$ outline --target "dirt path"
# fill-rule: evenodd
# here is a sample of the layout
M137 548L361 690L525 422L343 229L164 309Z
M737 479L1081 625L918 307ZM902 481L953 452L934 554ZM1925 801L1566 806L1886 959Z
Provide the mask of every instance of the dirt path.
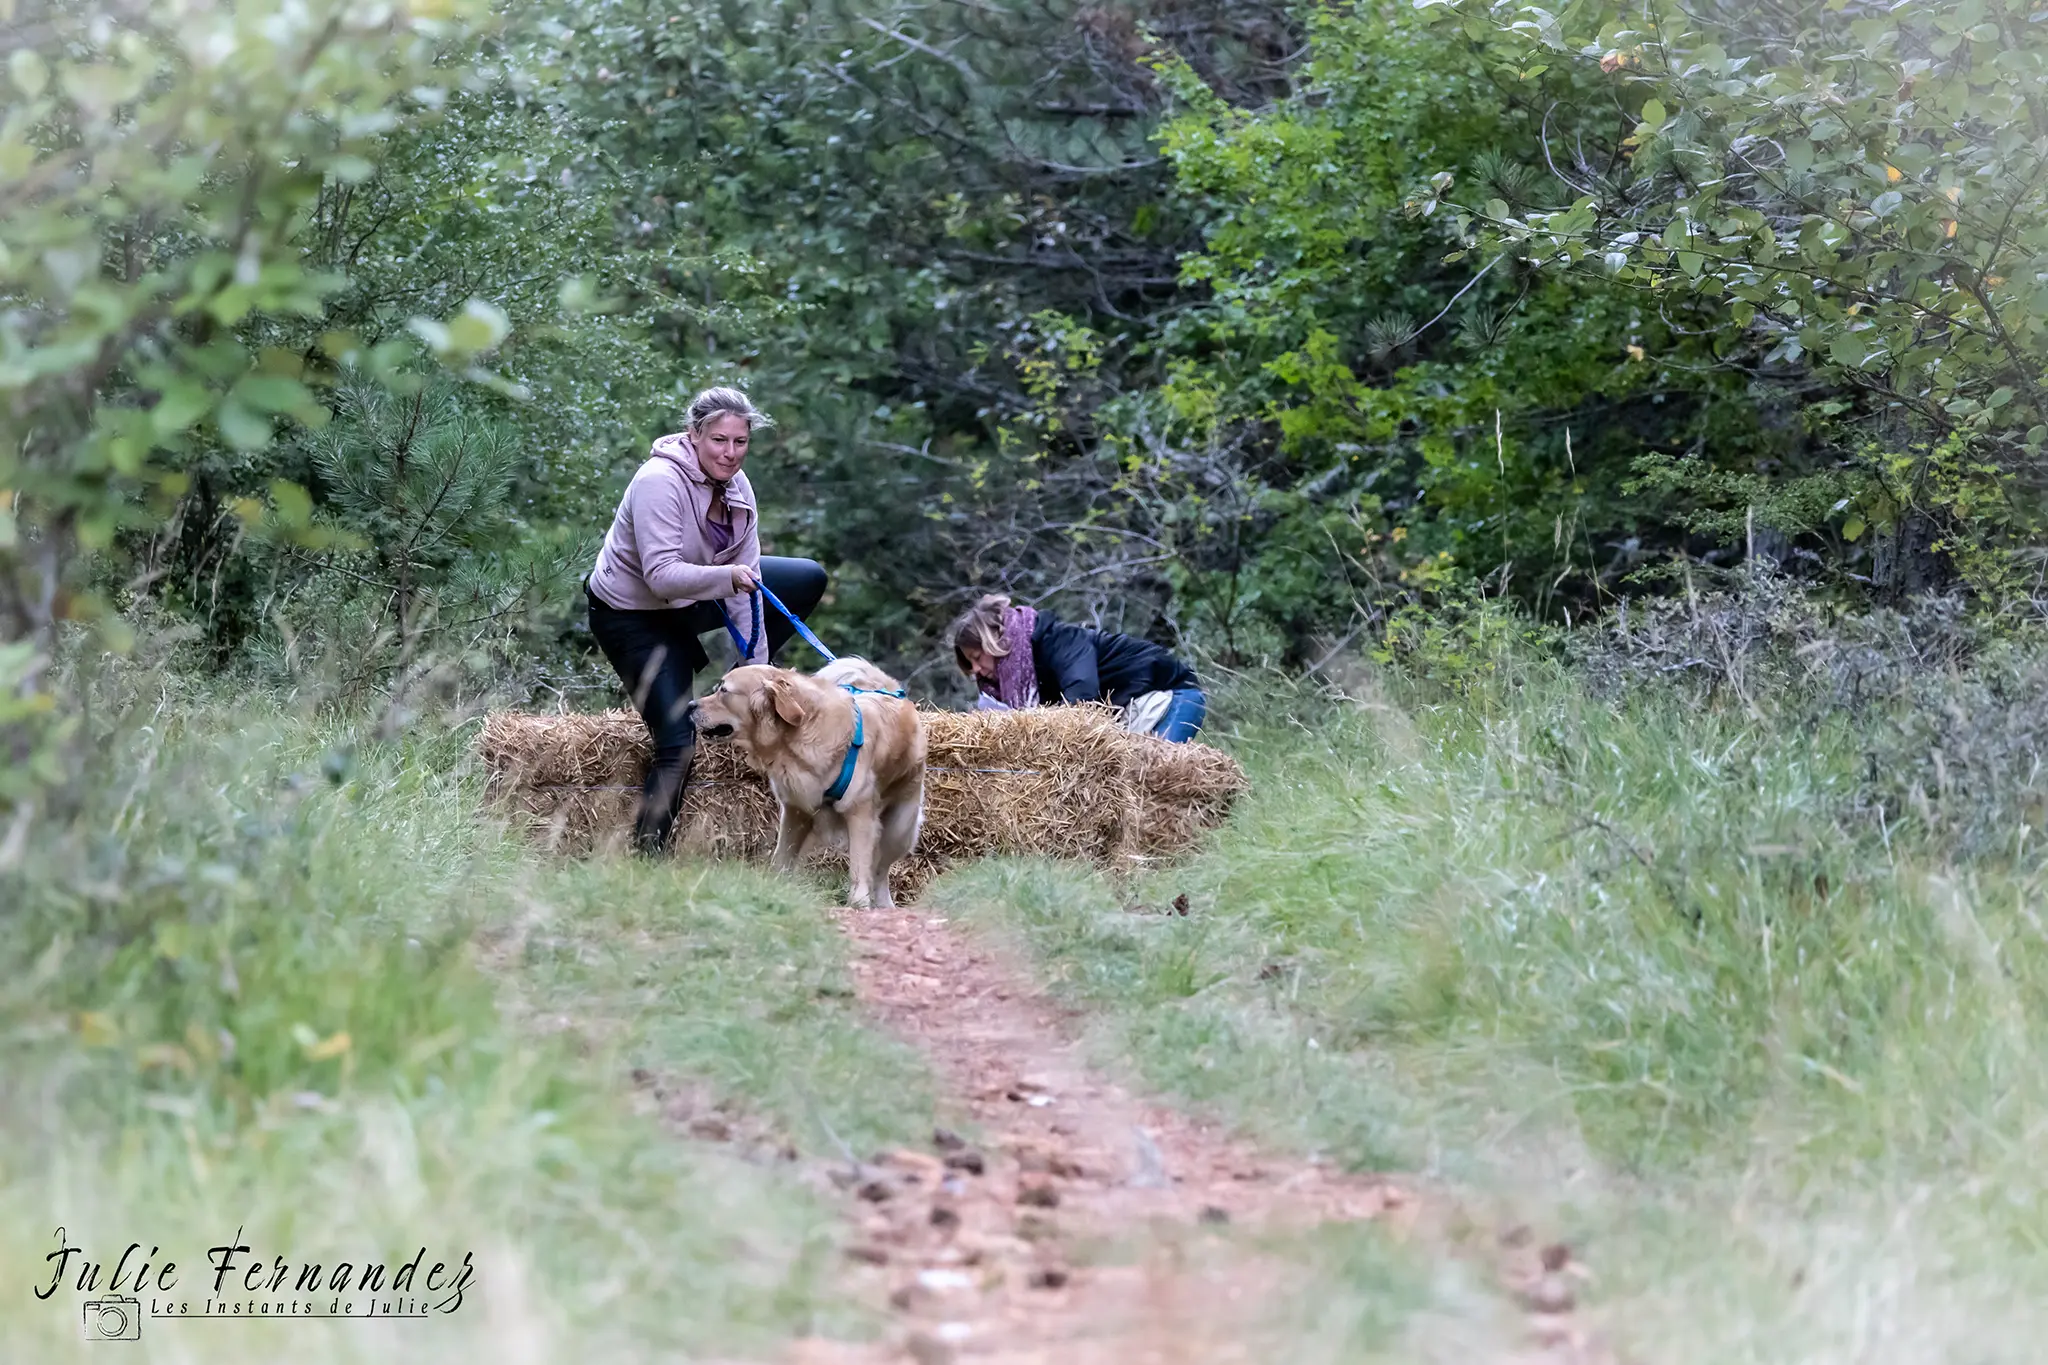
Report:
M941 1129L928 1150L895 1152L837 1173L856 1226L847 1249L855 1276L896 1314L892 1339L870 1347L808 1339L792 1350L797 1365L877 1365L881 1362L1095 1365L1202 1365L1304 1358L1268 1334L1284 1269L1257 1248L1257 1229L1337 1220L1388 1219L1404 1232L1428 1235L1433 1202L1393 1179L1350 1175L1300 1159L1276 1159L1172 1110L1141 1101L1088 1068L1072 1040L1071 1019L991 950L925 910L836 911L857 952L853 966L862 999L881 1021L924 1049L956 1107L983 1135L976 1147ZM1527 1344L1498 1359L1583 1365L1607 1361L1575 1321L1570 1301L1580 1270L1564 1251L1529 1239L1501 1250L1498 1271L1526 1309Z

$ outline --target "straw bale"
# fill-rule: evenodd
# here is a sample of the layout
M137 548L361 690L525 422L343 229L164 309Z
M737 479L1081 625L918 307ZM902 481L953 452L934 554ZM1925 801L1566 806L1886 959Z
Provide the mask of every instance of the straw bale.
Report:
M1250 785L1241 766L1229 755L1200 743L1175 743L1149 736L1129 737L1133 780L1137 791L1138 811L1128 856L1139 858L1170 858L1194 850L1205 831L1222 823L1235 801Z
M1113 860L1136 811L1137 793L1127 758L1128 739L1106 707L1068 707L1009 712L924 712L929 745L925 826L919 847L930 856L950 861L994 854L1060 854L1107 864Z
M1106 706L1064 706L1017 712L922 711L929 741L925 821L917 852L896 870L898 895L908 901L941 870L958 861L1004 853L1074 858L1117 870L1193 849L1204 831L1221 822L1246 780L1228 755L1198 744L1173 744L1124 732ZM630 710L595 714L496 714L487 718L480 740L492 803L523 821L545 846L570 855L625 847L650 749L644 726ZM701 855L765 860L773 847L778 810L764 779L748 771L731 744L700 742L676 836L681 850ZM823 850L815 860L830 866L833 854Z

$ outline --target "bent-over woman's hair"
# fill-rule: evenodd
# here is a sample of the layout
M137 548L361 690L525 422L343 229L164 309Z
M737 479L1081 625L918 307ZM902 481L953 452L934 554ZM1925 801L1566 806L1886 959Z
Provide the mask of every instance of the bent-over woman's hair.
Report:
M1003 638L1003 617L1012 605L1011 598L1001 594L986 594L960 616L949 630L959 670L965 675L973 672L969 655L970 651L998 658L1006 656L1010 651Z
M738 416L748 423L749 430L773 426L772 418L757 408L743 391L733 387L717 386L704 389L691 400L687 412L688 428L693 433L700 433L711 420L726 415Z

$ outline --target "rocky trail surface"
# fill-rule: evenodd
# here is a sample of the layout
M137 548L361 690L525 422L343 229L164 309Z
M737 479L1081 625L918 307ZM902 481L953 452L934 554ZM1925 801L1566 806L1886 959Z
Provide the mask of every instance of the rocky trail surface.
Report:
M995 950L925 909L834 912L854 945L856 989L876 1018L923 1050L950 1096L944 1103L973 1141L941 1127L927 1148L853 1156L829 1172L848 1208L847 1273L893 1314L887 1339L861 1345L810 1338L792 1345L791 1365L981 1362L985 1365L1198 1365L1308 1358L1277 1312L1292 1292L1286 1262L1260 1243L1265 1233L1338 1221L1382 1220L1396 1236L1435 1238L1443 1212L1435 1195L1396 1178L1349 1174L1323 1163L1261 1152L1231 1134L1133 1094L1083 1062L1072 1018ZM1517 1229L1491 1242L1488 1269L1520 1316L1517 1342L1491 1359L1523 1365L1609 1365L1613 1360L1576 1318L1576 1292L1589 1273L1565 1249Z

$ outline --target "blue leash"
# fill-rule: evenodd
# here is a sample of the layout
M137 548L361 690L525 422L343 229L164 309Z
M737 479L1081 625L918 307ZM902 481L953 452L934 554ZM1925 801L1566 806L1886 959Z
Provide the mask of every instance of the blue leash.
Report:
M752 629L750 637L742 637L721 601L719 608L724 625L742 660L750 658L758 647L762 637L763 626L761 600L758 595L752 598Z
M830 664L838 658L798 616L783 603L763 581L757 581L752 597L752 629L749 637L742 637L721 602L720 611L727 631L742 659L751 658L763 637L762 602L763 598L789 621L796 633Z
M795 632L811 646L827 663L834 662L837 657L796 614L789 609L762 581L757 587L761 596L790 622ZM760 609L757 598L756 613Z

